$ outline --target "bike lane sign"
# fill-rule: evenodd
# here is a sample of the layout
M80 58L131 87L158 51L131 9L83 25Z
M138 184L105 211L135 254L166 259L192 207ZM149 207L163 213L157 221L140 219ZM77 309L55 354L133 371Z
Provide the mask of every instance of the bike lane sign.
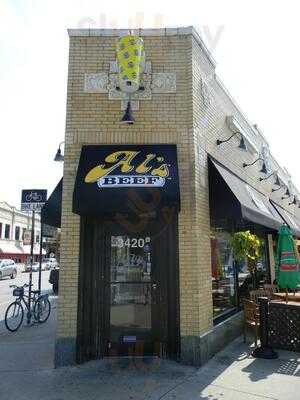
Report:
M23 191L22 189L21 206L21 211L35 211L40 212L44 204L46 203L47 199L47 190L41 189L24 189Z

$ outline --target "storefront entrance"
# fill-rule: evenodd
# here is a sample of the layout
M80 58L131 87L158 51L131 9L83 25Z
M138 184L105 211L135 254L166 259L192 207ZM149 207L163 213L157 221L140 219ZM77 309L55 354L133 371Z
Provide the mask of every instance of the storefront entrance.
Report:
M158 288L158 284L152 267L151 252L151 236L125 235L116 235L111 235L110 281L108 282L110 294L110 322L109 353L117 355L129 355L135 353L139 353L143 355L159 354L159 346L155 344L155 328L152 323L155 319L155 306L159 303Z
M106 356L155 356L177 358L179 354L179 313L178 254L177 213L171 210L168 214L168 220L162 215L151 218L137 224L131 222L127 225L124 221L82 218L81 225L81 246L79 282L77 353L77 361L81 362Z

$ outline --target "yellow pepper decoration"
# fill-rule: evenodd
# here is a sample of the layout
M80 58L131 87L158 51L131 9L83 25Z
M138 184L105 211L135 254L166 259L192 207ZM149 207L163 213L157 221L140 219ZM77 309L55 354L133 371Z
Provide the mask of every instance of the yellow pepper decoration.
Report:
M143 39L138 36L133 35L121 36L123 37L118 38L116 51L117 55L118 75L119 82L119 86L121 90L127 93L134 93L139 89L141 76L143 72L145 64L145 55L144 48Z

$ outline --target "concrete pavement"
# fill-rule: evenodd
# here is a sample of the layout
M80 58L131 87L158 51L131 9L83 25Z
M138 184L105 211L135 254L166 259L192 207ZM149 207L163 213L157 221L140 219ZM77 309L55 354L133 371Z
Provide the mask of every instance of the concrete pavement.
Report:
M201 400L261 400L265 399L288 400L297 400L300 396L300 354L280 351L279 360L260 360L250 357L249 345L244 345L240 338L214 357L210 362L200 369L181 365L175 362L157 359L134 360L126 359L110 359L93 361L80 366L53 369L53 359L55 324L55 308L51 320L42 325L25 326L16 334L0 334L0 400L86 400L145 400ZM55 307L56 299L52 298Z

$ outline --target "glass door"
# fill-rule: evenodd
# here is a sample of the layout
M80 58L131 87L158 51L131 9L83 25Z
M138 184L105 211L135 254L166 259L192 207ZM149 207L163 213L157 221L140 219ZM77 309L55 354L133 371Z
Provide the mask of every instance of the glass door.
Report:
M140 236L125 235L111 235L110 273L108 275L110 279L109 283L110 303L110 336L108 344L108 351L109 355L124 356L129 355L142 356L155 354L155 348L154 337L152 328L153 312L153 305L156 302L158 286L153 277L153 269L151 253L151 237L146 235Z
M180 353L179 314L179 282L177 214L167 225L164 218L152 220L142 232L134 233L115 221L90 218L81 218L81 243L79 277L79 298L76 355L77 363L108 356L155 355L177 359Z

